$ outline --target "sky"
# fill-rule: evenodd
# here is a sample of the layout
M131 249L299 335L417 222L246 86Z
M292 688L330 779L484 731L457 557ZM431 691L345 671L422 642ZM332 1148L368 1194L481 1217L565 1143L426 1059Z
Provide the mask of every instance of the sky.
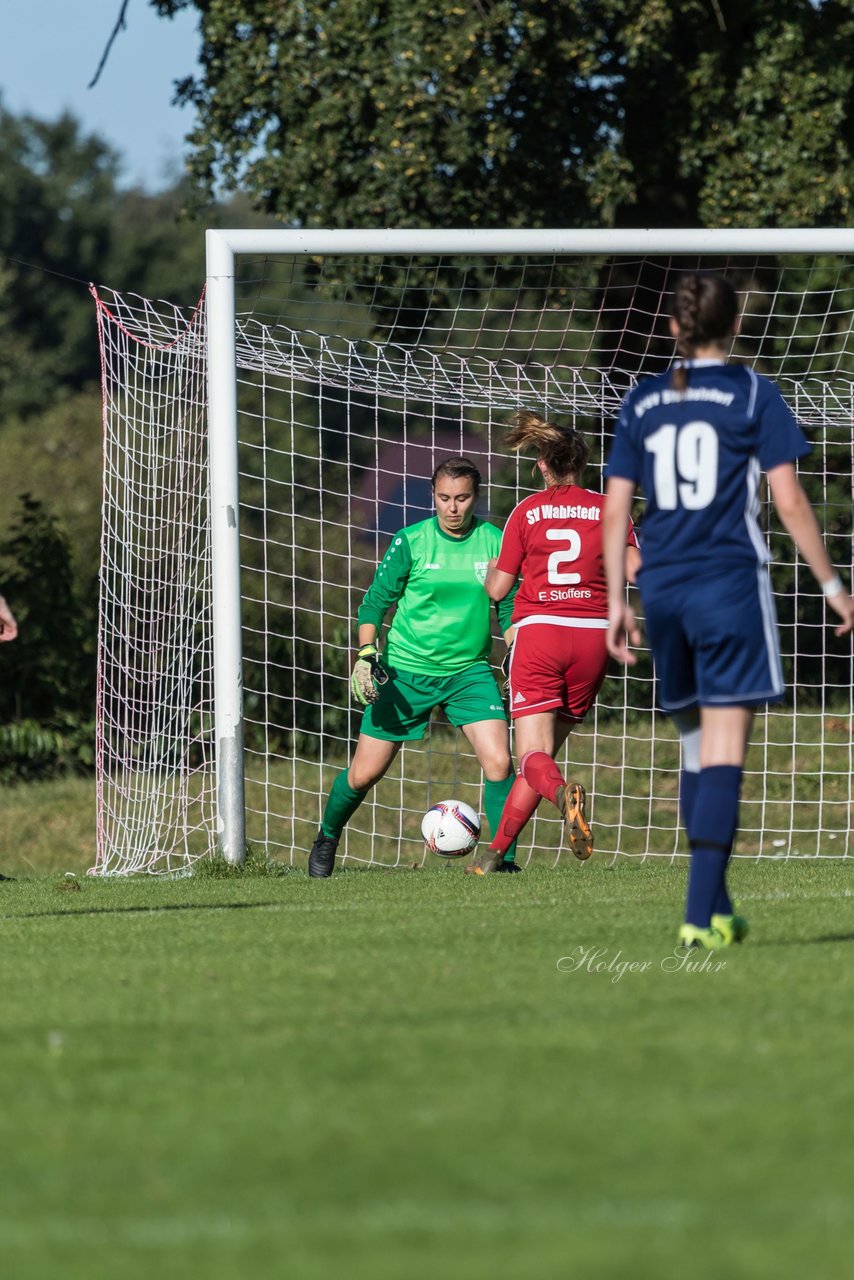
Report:
M169 186L180 174L184 150L183 137L193 126L193 109L172 106L174 80L194 73L199 45L196 10L184 11L171 20L159 17L146 0L129 0L124 29L119 32L95 87L88 90L121 9L121 0L0 0L0 97L6 110L16 115L28 114L43 120L54 120L67 109L80 120L84 134L98 133L122 158L121 185L140 185L151 193Z

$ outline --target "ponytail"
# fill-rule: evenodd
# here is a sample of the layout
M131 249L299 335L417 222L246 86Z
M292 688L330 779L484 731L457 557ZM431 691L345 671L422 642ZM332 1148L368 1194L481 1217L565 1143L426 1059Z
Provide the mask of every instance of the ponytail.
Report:
M578 482L589 460L589 448L583 436L571 428L562 427L527 410L520 410L514 415L513 424L507 433L506 440L510 449L516 452L530 449L535 451L537 459L543 461L552 475L560 483Z
M671 374L671 387L682 394L688 384L688 370L685 362L692 358L697 348L726 340L734 333L738 314L738 300L734 288L724 276L714 271L694 271L684 273L678 278L672 298L671 313L678 327L676 346L679 362L674 365Z

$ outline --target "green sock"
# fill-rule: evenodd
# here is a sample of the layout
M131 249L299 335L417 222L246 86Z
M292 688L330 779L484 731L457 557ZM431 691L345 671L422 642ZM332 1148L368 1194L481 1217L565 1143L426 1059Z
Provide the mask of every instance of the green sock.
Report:
M507 778L501 781L493 781L485 780L484 787L484 807L493 837L499 826L505 802L513 786L515 779L515 773L511 771ZM515 862L516 844L515 839L505 852L503 862Z
M346 824L365 798L369 789L357 791L351 788L347 779L349 771L345 769L338 774L333 783L324 809L321 826L325 836L335 839L339 838Z

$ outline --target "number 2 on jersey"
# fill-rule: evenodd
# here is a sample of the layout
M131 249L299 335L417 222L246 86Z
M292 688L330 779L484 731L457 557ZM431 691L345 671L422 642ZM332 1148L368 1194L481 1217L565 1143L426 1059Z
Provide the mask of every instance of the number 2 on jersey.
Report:
M675 510L680 503L685 509L697 510L707 507L715 497L718 477L718 436L711 424L703 421L695 421L678 428L674 425L664 425L644 440L645 449L654 455L654 484L656 503L660 510Z
M553 585L576 585L581 582L581 574L573 571L567 572L562 572L560 567L577 560L581 553L581 536L576 530L569 528L563 529L547 529L545 535L548 540L555 541L563 541L569 544L566 549L552 552L548 558L547 569L547 581Z

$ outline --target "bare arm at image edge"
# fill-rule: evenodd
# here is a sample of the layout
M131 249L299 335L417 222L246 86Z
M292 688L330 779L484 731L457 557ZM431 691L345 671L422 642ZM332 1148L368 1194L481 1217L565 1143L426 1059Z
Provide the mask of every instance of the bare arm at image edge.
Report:
M15 639L18 633L18 629L16 620L4 597L0 596L0 642L7 642Z

